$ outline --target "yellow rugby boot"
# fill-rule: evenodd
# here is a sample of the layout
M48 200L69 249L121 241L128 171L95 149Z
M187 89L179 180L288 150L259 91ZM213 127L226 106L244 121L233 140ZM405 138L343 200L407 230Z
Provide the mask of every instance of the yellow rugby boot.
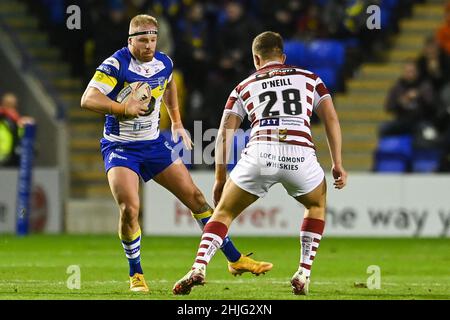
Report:
M147 292L150 290L149 289L145 281L143 274L137 273L136 273L131 277L130 278L130 290L134 292Z
M246 272L250 272L256 275L264 274L272 269L273 265L272 263L261 261L257 261L249 257L253 253L250 253L246 255L241 255L238 261L234 262L228 262L228 268L229 272L235 276L240 275Z

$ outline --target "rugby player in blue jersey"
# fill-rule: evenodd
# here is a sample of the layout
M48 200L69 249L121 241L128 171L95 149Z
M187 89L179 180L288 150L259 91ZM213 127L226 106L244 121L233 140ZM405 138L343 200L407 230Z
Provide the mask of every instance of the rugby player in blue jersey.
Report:
M131 20L129 29L128 46L117 51L97 68L81 99L82 108L105 114L105 122L103 136L101 140L101 150L111 191L119 207L120 213L118 232L129 263L130 291L150 291L144 279L140 258L141 231L138 220L140 204L139 195L139 178L146 182L152 179L171 192L191 210L192 214L202 228L210 218L213 212L202 193L194 183L186 167L179 158L173 158L170 146L159 130L159 119L161 100L165 102L172 123L171 128L174 141L180 136L186 148L191 149L192 143L183 126L179 113L176 84L172 78L173 62L167 55L156 50L158 34L158 23L154 17L147 15L138 15ZM228 270L235 275L245 272L259 274L269 271L272 267L272 263L256 261L240 253L227 236L221 248L228 260ZM116 99L119 92L133 82L147 82L151 87L151 97L145 101L137 101L132 96L123 103L118 103Z

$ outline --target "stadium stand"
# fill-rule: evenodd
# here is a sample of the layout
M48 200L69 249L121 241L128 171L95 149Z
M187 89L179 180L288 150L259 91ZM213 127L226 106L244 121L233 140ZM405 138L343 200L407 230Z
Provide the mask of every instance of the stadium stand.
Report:
M106 22L116 24L119 31L129 16L141 11L164 17L170 26L174 43L174 61L179 73L179 88L183 91L187 68L185 60L178 58L190 40L194 47L201 47L201 43L207 43L208 73L202 81L206 83L195 91L185 89L185 122L188 126L195 120L202 120L206 125L203 129L217 125L225 98L242 75L251 71L251 65L237 61L236 68L224 69L220 63L221 37L214 37L226 23L235 26L244 25L244 19L252 19L266 29L267 15L273 15L273 1L263 1L268 8L257 6L255 1L234 1L242 10L242 15L237 15L236 21L231 21L225 10L225 3L214 1L171 1L170 7L165 6L165 1L80 1L84 21L83 30L70 32L57 32L63 29L65 12L61 11L71 1L58 1L65 5L53 6L52 0L4 0L0 5L0 17L27 47L34 63L41 68L54 89L54 95L60 97L62 108L59 116L65 116L70 128L71 196L80 198L89 197L110 197L110 192L104 177L98 142L102 131L102 117L79 109L80 96L98 61L103 59L99 49L104 49L97 40L103 36L100 26ZM334 94L334 100L342 125L344 144L343 157L349 170L368 171L375 169L374 156L378 146L377 135L379 125L391 118L383 109L386 92L398 78L404 59L419 56L425 39L436 31L443 22L444 0L380 0L375 2L381 7L382 31L367 30L365 6L370 3L366 1L348 2L347 7L337 0L293 1L297 6L291 8L283 2L276 5L290 14L285 21L278 20L270 21L270 26L274 31L287 32L285 50L288 55L287 62L309 68L323 78ZM326 171L330 166L325 134L320 126L313 126L313 134L318 150L318 157ZM189 10L194 3L200 3L203 8L201 26ZM114 43L126 44L119 34L113 33ZM247 52L248 42L240 41L240 46L246 46L242 52ZM167 114L162 122L167 126ZM182 37L186 32L190 32L188 37ZM198 33L202 29L206 34Z
M408 172L410 169L412 158L413 149L412 136L410 135L400 135L398 136L391 136L383 137L379 139L377 148L375 152L375 165L374 172Z

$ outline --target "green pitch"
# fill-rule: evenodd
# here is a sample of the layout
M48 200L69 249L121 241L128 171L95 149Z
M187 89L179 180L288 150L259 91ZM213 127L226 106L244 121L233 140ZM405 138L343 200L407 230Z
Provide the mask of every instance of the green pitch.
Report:
M313 268L310 293L307 297L295 296L291 293L289 281L297 266L299 257L298 238L264 238L234 237L234 241L243 253L254 252L254 258L273 262L275 268L267 274L257 277L250 274L234 277L228 273L224 256L219 251L208 267L207 284L203 287L194 287L189 296L172 296L171 289L173 284L189 270L197 249L198 237L144 237L142 244L142 264L150 290L150 294L128 292L128 264L118 239L114 236L50 236L34 235L21 238L0 235L0 299L207 299L279 299L283 300L296 299L450 299L450 239L389 239L323 238ZM380 270L381 289L367 289L367 279L375 274L366 272L371 265L379 266ZM68 289L67 282L71 274L67 272L70 265L79 266L81 289Z

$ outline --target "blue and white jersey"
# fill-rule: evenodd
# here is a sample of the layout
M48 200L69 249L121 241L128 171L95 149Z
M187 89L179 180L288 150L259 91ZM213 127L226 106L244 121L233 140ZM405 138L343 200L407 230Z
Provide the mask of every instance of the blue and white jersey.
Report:
M147 82L152 87L152 103L154 106L149 113L131 120L120 120L117 116L106 114L103 137L109 141L122 142L127 142L149 140L153 140L159 137L159 132L160 108L164 91L168 83L172 78L173 62L168 56L161 52L156 52L154 58L149 62L142 62L134 58L128 48L124 47L105 60L97 69L88 86L95 87L111 99L116 101L118 93L129 84L134 82L141 81Z

